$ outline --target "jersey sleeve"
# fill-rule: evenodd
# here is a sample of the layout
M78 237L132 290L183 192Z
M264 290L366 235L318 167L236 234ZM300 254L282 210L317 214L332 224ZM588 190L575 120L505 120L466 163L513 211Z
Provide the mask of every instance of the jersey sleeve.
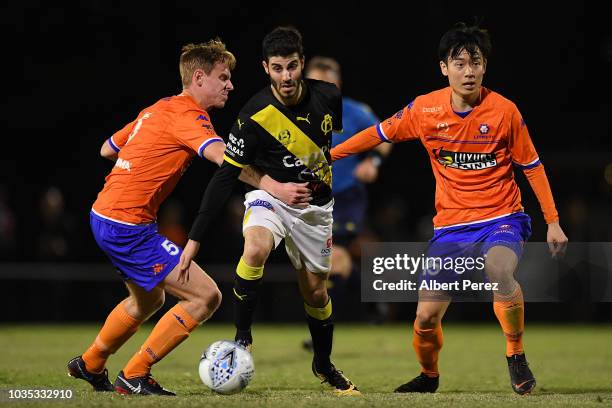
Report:
M417 139L420 137L420 128L418 115L418 111L414 106L414 102L410 102L406 107L387 119L379 123L376 127L378 135L383 142L399 142Z
M529 169L540 165L540 161L526 125L518 110L515 106L511 113L510 136L508 143L510 153L511 153L513 163L523 169Z
M254 128L256 126L249 117L241 114L234 124L230 133L224 156L224 161L241 168L252 163L255 159L258 142L258 136Z
M175 123L174 134L180 143L193 151L200 157L204 157L204 151L211 143L219 142L223 143L223 139L217 135L208 115L197 111L189 111L180 115Z
M518 110L515 106L511 114L511 130L509 144L509 149L512 157L513 163L522 169L529 183L537 198L546 222L548 223L557 222L559 218L551 189L544 167L539 158L528 131L527 127Z
M118 153L123 147L128 142L129 136L133 129L137 120L134 120L112 135L108 140L110 146Z

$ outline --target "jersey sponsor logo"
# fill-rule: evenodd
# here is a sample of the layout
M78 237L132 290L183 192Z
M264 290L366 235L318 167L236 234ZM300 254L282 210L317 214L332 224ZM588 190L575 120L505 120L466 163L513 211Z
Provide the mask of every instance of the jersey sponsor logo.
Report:
M226 150L234 155L243 156L244 154L244 149L245 145L244 143L244 139L240 138L240 139L236 138L233 134L229 133L229 142L226 147Z
M264 200L258 199L255 200L248 203L247 204L247 211L249 208L256 207L263 207L269 210L274 211L275 211L273 205L269 202Z
M131 163L128 161L121 158L118 158L116 162L114 167L118 167L118 168L126 170L129 172L131 172Z
M478 153L454 152L441 149L434 149L433 152L438 162L445 167L455 168L462 170L477 170L494 167L497 165L495 153Z
M423 107L422 110L423 113L434 113L439 112L443 110L442 106L437 106L433 107Z
M479 132L484 135L485 134L489 133L490 130L489 126L485 123L484 123L479 126Z
M283 164L284 166L289 168L294 167L299 167L304 165L304 163L298 158L292 155L288 155L283 157Z
M304 121L310 124L310 120L309 119L310 113L307 113L305 117L300 116L296 116L297 121Z
M209 122L209 119L205 116L201 114L196 118L196 121L201 120L203 120Z
M321 123L321 128L322 132L326 135L333 130L333 124L332 117L330 114L326 114L324 117L323 121Z

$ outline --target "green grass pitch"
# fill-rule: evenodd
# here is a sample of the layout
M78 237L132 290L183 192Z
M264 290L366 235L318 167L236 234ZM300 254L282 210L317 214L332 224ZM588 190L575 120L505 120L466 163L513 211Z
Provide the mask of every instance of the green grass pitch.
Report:
M612 326L528 325L525 338L527 355L539 385L533 395L521 397L511 391L504 355L504 340L498 327L493 325L468 326L449 323L443 327L445 344L440 357L441 383L438 393L423 395L400 395L391 393L395 387L416 375L419 371L411 345L411 323L401 325L377 326L336 324L333 360L363 392L363 397L334 397L310 372L311 355L299 347L307 335L306 325L256 325L254 329L255 344L254 353L256 371L254 379L244 392L233 396L216 395L202 385L197 372L197 367L202 350L213 341L232 337L233 331L230 325L207 324L199 328L176 350L154 367L153 374L163 386L178 393L176 398L123 396L112 393L93 393L87 383L67 377L65 366L68 360L86 349L97 333L97 325L5 325L0 327L0 386L3 406L47 406L40 401L7 402L7 389L73 389L75 396L73 401L54 402L52 406L88 407L93 406L157 407L172 404L173 408L195 406L218 407L371 407L402 406L406 407L495 406L612 406ZM152 326L144 326L108 363L111 381L149 333Z

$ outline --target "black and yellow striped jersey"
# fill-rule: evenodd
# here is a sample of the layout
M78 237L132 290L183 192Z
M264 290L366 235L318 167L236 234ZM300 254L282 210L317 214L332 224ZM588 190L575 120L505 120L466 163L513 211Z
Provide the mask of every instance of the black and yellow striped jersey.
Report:
M308 79L304 79L304 96L298 104L291 106L284 106L274 95L272 89L268 86L253 96L241 111L231 130L225 154L225 161L235 166L254 165L279 182L310 182L313 190L313 205L322 205L330 200L332 179L330 150L332 131L339 132L342 128L342 102L340 90L334 85L326 82Z

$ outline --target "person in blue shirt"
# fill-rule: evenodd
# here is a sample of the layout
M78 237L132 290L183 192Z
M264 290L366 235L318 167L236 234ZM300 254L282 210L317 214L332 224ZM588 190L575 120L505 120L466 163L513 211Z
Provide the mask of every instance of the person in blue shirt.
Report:
M356 265L349 249L350 243L357 238L363 227L368 202L365 184L373 182L377 179L380 165L392 148L391 143L383 143L367 155L356 155L334 163L332 170L332 190L335 203L333 213L333 240L332 263L329 282L330 286L329 290L334 292L335 303L339 305L347 282ZM334 132L332 138L332 147L338 145L365 128L378 124L379 120L369 106L343 95L342 101L343 117L343 130L341 134ZM341 88L341 71L339 63L330 57L315 56L308 61L306 69L306 77L329 82ZM304 345L308 349L308 342Z

